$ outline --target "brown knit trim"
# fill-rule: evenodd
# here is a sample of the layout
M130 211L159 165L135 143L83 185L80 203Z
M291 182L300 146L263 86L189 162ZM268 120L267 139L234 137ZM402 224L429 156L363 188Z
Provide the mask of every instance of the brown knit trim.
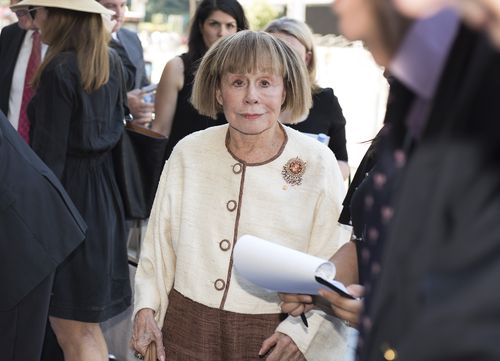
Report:
M230 285L232 273L233 255L234 249L238 235L238 229L241 210L241 206L243 194L244 185L246 170L246 165L247 164L243 163L242 168L240 184L240 188L238 200L238 204L235 223L234 227L233 240L233 246L231 252L230 260L229 262L226 280L226 285L219 309L223 309L226 300Z

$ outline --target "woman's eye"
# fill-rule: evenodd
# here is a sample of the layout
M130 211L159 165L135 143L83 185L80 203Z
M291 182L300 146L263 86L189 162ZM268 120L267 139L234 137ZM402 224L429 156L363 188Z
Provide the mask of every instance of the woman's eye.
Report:
M270 86L270 82L266 80L263 80L259 83L261 83L261 86L266 87Z
M240 87L244 85L244 82L241 80L234 80L232 84L237 87Z

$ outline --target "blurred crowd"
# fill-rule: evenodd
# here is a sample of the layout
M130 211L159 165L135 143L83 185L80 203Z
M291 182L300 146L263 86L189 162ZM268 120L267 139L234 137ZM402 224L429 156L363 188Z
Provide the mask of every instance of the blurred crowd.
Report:
M336 0L332 5L342 33L358 56L330 65L318 59L340 54L319 48L307 23L288 17L274 19L261 31L251 31L244 10L237 0L203 0L197 5L184 46L178 37L157 33L147 36L124 28L126 0L11 0L10 8L17 21L0 29L0 254L7 255L0 264L0 284L5 293L0 300L0 347L6 360L26 361L189 360L193 361L250 360L287 361L366 360L499 360L500 295L494 287L500 274L500 140L498 94L500 90L500 1L492 0ZM295 294L261 288L238 273L233 264L233 249L242 235L252 235L331 262L339 287L320 287L312 294ZM119 152L134 140L127 135L130 128L143 139L133 151L152 155L150 160L131 166L141 184L132 186L132 194L141 195L152 188L157 195L141 217L129 210L133 197L122 188L131 186L118 165ZM363 108L366 104L351 97L330 84L332 66L356 94L370 93L371 104L354 128L346 108ZM346 133L365 138L363 157L351 155ZM368 51L377 65L368 73L358 54ZM165 145L152 163L153 142ZM156 82L154 71L148 58L163 69ZM135 259L129 257L130 244L135 244Z

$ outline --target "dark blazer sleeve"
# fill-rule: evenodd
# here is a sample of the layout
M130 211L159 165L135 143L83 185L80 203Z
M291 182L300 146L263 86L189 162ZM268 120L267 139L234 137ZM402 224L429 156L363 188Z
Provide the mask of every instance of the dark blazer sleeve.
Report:
M472 360L500 360L500 328L493 326L500 324L500 291L497 286L500 277L500 175L498 164L494 167L484 165L482 161L484 157L479 152L480 147L471 147L467 154L463 154L463 149L449 148L445 155L448 159L443 171L450 180L444 182L440 190L446 197L440 211L441 222L430 240L434 242L432 261L419 284L424 310L418 318L401 347L401 358L405 360L426 360L430 361L467 359ZM465 162L473 167L457 176L455 172Z
M112 39L110 43L110 47L119 57L121 61L122 65L122 71L124 75L125 86L128 91L135 89L135 79L137 70L135 65L133 64L128 56L126 51L123 45Z
M55 269L85 238L86 226L83 220L56 177L19 136L4 115L0 111L0 254L2 258L0 264L0 285L2 292L0 299L0 311L9 310Z
M417 361L464 360L500 360L500 328L496 327L500 322L500 291L497 286L500 275L500 164L486 164L480 146L464 142L456 144L421 145L408 167L395 206L398 211L393 221L393 228L387 241L383 272L374 302L372 337L367 348L369 360L381 360L384 347L390 346L396 350L401 360Z
M121 44L125 50L130 62L134 65L135 69L134 88L140 88L144 86L149 84L149 82L146 75L144 58L143 49L142 45L138 36L135 32L123 28L118 31L117 36Z
M0 110L6 115L8 115L9 107L9 100L13 74L21 46L23 42L26 31L19 28L18 24L15 23L2 28L0 35Z

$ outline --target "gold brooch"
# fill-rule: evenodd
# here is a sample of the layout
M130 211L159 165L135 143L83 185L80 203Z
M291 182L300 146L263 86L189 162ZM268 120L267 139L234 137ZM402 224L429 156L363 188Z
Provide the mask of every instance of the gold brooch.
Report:
M292 185L300 185L302 182L302 177L305 172L306 168L306 162L297 157L289 160L283 167L282 173L284 180L288 183Z

